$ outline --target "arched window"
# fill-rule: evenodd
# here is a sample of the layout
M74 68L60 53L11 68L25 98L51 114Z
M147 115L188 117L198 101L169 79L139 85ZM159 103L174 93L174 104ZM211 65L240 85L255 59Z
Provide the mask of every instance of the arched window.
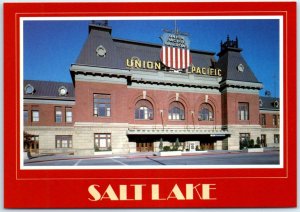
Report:
M135 108L135 119L150 120L154 119L153 118L153 107L151 103L147 100L140 100L136 103Z
M202 121L213 121L214 119L214 113L213 109L211 105L207 103L202 103L204 104L201 104L199 112L199 120Z
M185 118L185 113L184 106L179 102L177 101L175 101L171 103L169 107L169 115L168 113L169 120L184 120Z

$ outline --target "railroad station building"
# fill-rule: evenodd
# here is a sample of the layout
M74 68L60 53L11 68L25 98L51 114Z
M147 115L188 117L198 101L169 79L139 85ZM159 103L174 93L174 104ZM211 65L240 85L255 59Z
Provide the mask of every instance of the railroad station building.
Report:
M241 46L237 38L232 40L228 37L221 43L218 53L193 49L188 37L177 32L165 32L162 37L162 44L156 44L112 38L112 27L93 23L89 25L89 34L75 63L70 65L71 83L34 80L24 80L24 109L23 114L24 132L31 134L36 141L32 149L41 153L69 153L79 155L93 155L99 152L109 152L113 154L149 151L159 151L159 144L166 146L172 146L179 141L181 150L190 151L195 149L206 150L239 150L242 142L252 139L255 141L259 138L263 147L279 147L279 99L268 96L259 96L259 91L263 88L263 84L256 77L243 56Z

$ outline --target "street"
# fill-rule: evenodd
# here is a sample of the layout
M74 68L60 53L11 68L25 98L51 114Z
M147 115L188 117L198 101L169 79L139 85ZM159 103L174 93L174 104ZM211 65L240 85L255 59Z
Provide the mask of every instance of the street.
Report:
M167 157L153 156L153 154L138 155L127 155L113 156L113 155L102 157L81 157L77 158L73 157L68 157L60 158L55 156L49 157L41 157L29 160L25 160L24 165L27 166L96 166L162 166L185 165L274 165L279 164L279 151L269 151L271 152L257 153L253 153L237 152L233 153L229 152L225 153L215 153L199 154Z

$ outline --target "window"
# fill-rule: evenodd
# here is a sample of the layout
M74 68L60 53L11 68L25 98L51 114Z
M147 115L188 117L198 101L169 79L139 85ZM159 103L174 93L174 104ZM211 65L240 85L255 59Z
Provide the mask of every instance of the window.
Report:
M32 122L39 122L39 111L35 110L33 110L32 113Z
M240 133L240 141L249 140L250 140L250 133Z
M61 123L62 121L62 112L61 107L55 107L55 122L57 123Z
M274 134L274 143L277 143L278 145L279 141L279 134Z
M266 125L266 115L265 114L261 114L261 125L264 126Z
M59 96L66 96L68 92L65 86L61 86L58 90Z
M240 133L240 147L248 147L249 145L250 137L250 133Z
M266 147L267 146L266 141L266 134L261 134L261 143L262 147Z
M56 148L71 148L73 147L72 142L72 135L57 135L55 136L56 142Z
M213 109L211 105L207 103L203 103L205 104L201 104L199 112L199 117L198 117L200 121L213 121L214 117L214 114Z
M66 113L65 115L67 124L68 123L71 123L72 121L72 108L68 108L67 106L65 114Z
M185 118L185 114L184 116L185 112L184 107L181 103L176 101L175 103L175 101L171 103L169 109L169 115L168 113L169 120L184 120Z
M28 121L28 112L29 111L25 110L23 112L23 119L24 123L27 123Z
M247 103L238 103L238 110L239 120L249 120L249 104Z
M136 103L135 108L135 119L150 120L154 119L153 118L153 107L151 103L149 101L145 100L140 100Z
M34 135L33 134L32 139L34 142L31 143L31 149L36 150L39 148L39 135Z
M111 96L106 94L94 94L94 116L106 117L110 117L111 115Z
M273 126L277 127L278 125L278 120L279 120L277 116L278 115L273 115Z
M34 87L32 85L28 84L25 86L25 94L33 94L34 92Z
M109 133L95 133L94 136L95 149L96 151L111 150L111 134Z

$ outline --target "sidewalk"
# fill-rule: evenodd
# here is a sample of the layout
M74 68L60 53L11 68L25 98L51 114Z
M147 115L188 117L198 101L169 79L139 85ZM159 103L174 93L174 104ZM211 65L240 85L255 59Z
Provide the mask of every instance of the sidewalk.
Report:
M157 152L136 152L134 153L120 154L98 155L80 156L76 155L62 154L53 154L35 155L30 159L24 159L24 163L28 163L43 162L47 161L64 160L84 159L89 160L87 159L108 158L135 158L156 157L160 157L162 156L157 156ZM209 155L222 154L240 154L244 152L241 150L209 150L207 151L183 152L182 151L182 156L187 156L204 155L211 154ZM264 148L265 153L266 152L273 151L279 151L279 149L277 148ZM170 157L172 156L168 156L166 157Z

